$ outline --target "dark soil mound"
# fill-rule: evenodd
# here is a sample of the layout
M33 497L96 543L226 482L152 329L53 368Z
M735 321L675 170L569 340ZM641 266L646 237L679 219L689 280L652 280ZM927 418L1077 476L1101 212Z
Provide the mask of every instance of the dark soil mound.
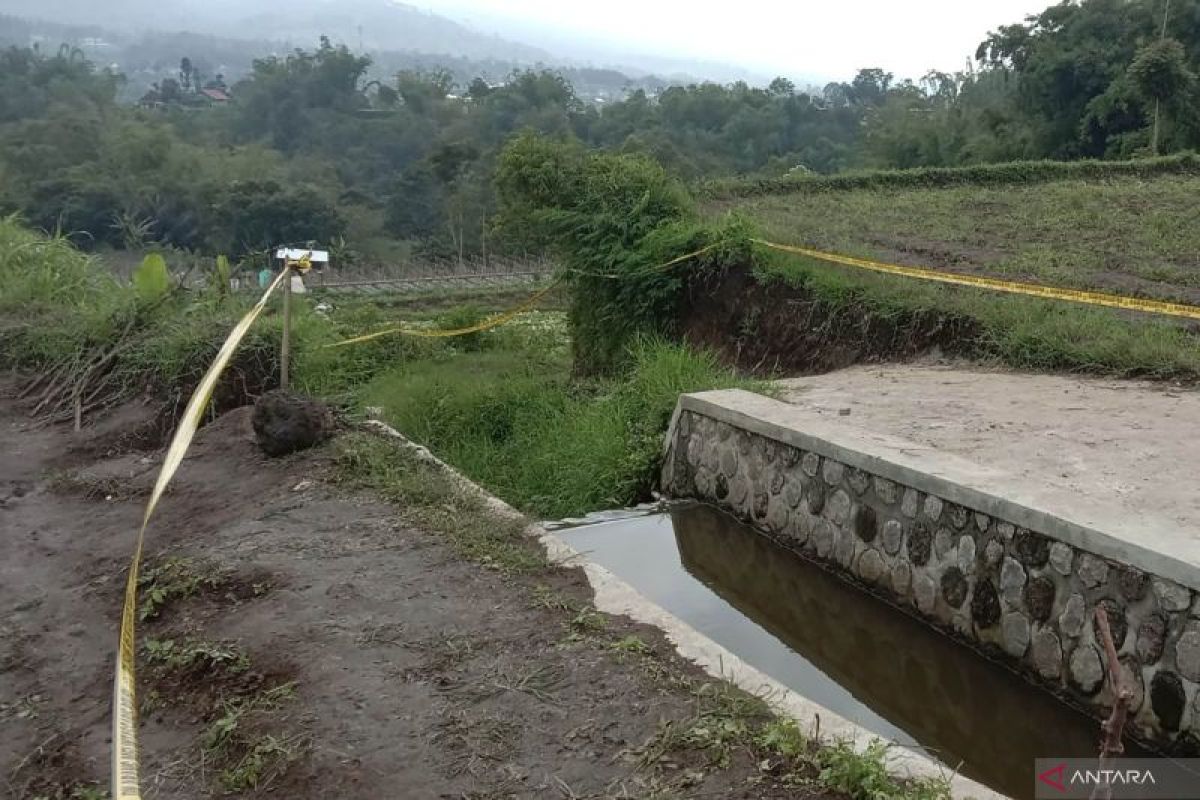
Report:
M256 402L252 419L252 424L259 446L267 455L274 456L284 455L314 446L328 436L332 430L332 415L327 407L313 399L279 390L275 390L265 394Z

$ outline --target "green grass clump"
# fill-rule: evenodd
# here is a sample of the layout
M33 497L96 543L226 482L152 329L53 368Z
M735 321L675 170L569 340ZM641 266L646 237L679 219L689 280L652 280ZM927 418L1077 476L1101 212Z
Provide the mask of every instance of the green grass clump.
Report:
M659 340L645 340L631 348L632 367L624 377L583 384L569 380L567 364L520 352L491 351L440 361L416 363L378 377L360 395L362 404L382 407L388 422L523 511L547 518L560 518L600 508L627 505L646 498L656 479L664 430L680 393L747 384L709 355Z

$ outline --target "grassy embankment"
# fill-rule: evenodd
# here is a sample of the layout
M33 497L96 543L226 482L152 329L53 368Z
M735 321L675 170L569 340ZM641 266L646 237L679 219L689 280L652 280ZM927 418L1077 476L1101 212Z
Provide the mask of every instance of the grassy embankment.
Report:
M768 240L886 261L1065 287L1090 289L1200 304L1200 207L1193 201L1200 188L1195 156L1125 164L1041 164L864 174L714 187L704 209L715 218L732 210L749 218ZM981 323L983 334L972 348L976 355L1013 367L1194 380L1200 376L1200 344L1194 322L1035 299L880 275L790 255L771 255L761 273L803 287L836 305L863 303L882 312L930 309L969 317Z

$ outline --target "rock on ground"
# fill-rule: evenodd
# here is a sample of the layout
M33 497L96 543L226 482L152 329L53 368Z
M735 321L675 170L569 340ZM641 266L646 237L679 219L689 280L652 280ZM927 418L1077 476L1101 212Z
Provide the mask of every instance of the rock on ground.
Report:
M311 447L326 438L332 430L332 414L325 405L310 398L276 389L263 395L255 404L252 423L258 444L265 454L272 456L281 456Z

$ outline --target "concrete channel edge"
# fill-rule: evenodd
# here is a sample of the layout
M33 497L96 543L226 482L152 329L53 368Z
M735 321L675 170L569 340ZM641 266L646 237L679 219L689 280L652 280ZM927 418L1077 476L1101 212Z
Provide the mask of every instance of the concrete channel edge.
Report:
M533 522L527 527L527 534L541 542L552 562L564 566L582 568L594 592L594 604L600 612L628 617L638 623L650 625L662 631L681 656L696 664L711 677L728 681L741 689L764 699L776 713L795 720L804 730L818 730L823 740L848 740L860 752L879 736L787 687L751 665L644 596L632 586L570 545L554 531L547 530L541 523ZM1005 796L951 770L919 751L896 746L889 751L889 768L893 775L902 778L949 778L951 795L957 800L1008 800ZM378 420L369 420L365 426L442 470L465 490L477 495L496 513L513 518L524 518L522 514L392 427Z

